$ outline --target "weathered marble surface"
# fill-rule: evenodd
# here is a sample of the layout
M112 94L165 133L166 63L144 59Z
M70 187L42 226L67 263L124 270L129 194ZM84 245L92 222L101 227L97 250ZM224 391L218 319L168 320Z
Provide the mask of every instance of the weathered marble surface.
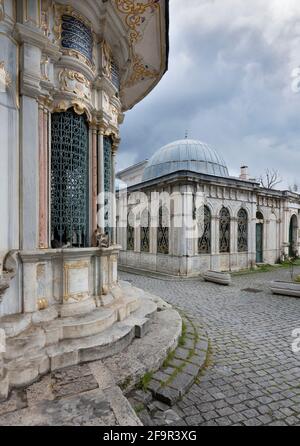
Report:
M139 381L144 374L149 371L156 371L164 361L168 352L176 347L181 332L182 324L181 317L158 297L147 295L143 299L153 301L162 310L155 314L155 318L151 322L148 333L141 339L135 339L133 343L121 352L107 360L92 362L88 364L76 365L52 372L26 388L13 391L7 401L0 404L0 425L25 426L79 426L137 426L141 423L129 402L124 396L119 386L126 391ZM136 323L137 313L129 318L128 323Z

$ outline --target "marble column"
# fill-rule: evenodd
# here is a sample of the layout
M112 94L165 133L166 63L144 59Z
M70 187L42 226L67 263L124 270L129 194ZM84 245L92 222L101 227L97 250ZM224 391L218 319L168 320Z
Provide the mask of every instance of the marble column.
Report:
M97 229L97 210L98 182L97 173L98 169L97 162L97 129L93 125L92 130L92 234L94 235ZM95 244L95 240L93 240L93 244Z
M114 197L115 197L115 189L116 171L116 156L118 148L120 143L120 139L119 138L115 138L113 139L112 150L112 156L111 160L112 164L111 179L111 191ZM112 235L112 244L115 245L117 241L116 230L116 200L114 199L112 204L111 202L111 213Z
M21 170L20 174L21 178L21 249L28 250L33 250L37 248L39 244L39 186L39 131L38 127L43 125L42 111L39 112L38 104L36 100L24 95L21 100L22 119L21 122Z
M48 240L48 181L49 177L48 174L49 156L48 152L49 148L49 127L48 129L49 121L48 117L49 115L48 110L40 104L39 107L39 249L45 249L49 247Z
M103 126L100 126L98 132L98 189L98 211L99 209L98 218L97 217L99 230L103 234L105 230L104 217L104 210L103 212L104 206L104 136L105 130Z

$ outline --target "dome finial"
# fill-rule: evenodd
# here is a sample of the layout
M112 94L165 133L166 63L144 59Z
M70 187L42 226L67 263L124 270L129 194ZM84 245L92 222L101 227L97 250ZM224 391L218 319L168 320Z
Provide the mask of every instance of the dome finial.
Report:
M188 130L186 130L185 133L185 139L188 139Z

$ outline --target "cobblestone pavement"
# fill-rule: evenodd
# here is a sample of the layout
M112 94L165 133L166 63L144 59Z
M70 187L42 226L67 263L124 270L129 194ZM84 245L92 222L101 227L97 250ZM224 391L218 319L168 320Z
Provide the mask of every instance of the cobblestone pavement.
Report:
M267 288L270 280L289 280L289 270L281 269L270 272L233 276L233 286L225 287L203 282L199 279L183 280L167 280L124 273L120 273L121 278L131 282L136 286L158 295L170 303L197 317L206 326L210 341L210 350L209 363L199 380L179 403L172 407L186 425L244 425L248 426L267 425L300 425L300 355L292 352L292 331L300 326L300 299L272 295Z

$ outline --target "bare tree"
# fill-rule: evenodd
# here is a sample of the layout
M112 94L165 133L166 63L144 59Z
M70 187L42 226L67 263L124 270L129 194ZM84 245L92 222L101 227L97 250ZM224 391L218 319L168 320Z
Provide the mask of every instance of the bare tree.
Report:
M273 169L272 170L268 169L266 169L264 174L260 176L259 180L262 187L269 189L274 189L275 187L276 186L282 182L282 179L278 171Z

